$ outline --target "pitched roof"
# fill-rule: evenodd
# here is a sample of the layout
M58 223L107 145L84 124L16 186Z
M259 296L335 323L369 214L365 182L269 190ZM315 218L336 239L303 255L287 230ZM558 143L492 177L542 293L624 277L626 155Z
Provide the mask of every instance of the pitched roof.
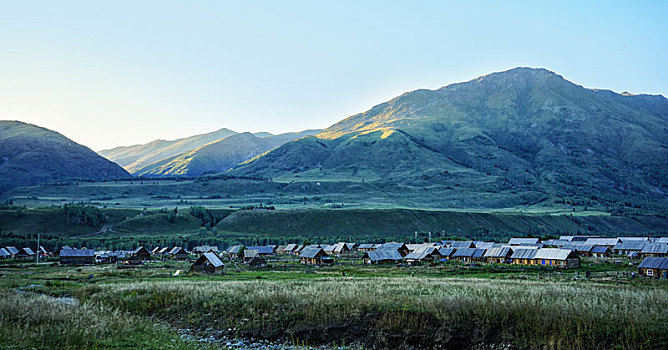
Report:
M147 251L143 246L141 246L137 248L130 253L135 254L136 254L142 250L146 250Z
M603 246L593 246L590 252L593 253L602 254L607 252L611 249L609 247Z
M298 245L296 244L289 244L285 247L284 251L292 252L293 251L297 248Z
M404 259L411 260L422 260L432 255L440 255L436 247L430 246L422 246L410 253L405 256Z
M472 248L474 245L472 241L453 241L449 243L450 247L459 249L460 248Z
M647 242L649 241L649 237L616 237L619 239L623 242Z
M364 254L373 262L384 261L392 260L390 261L401 261L402 257L400 253L396 250L388 249L384 249L380 250L371 251Z
M274 253L274 250L275 246L267 245L265 246L248 246L245 248L252 250L257 250L258 252L258 254L265 255L269 255Z
M360 244L358 248L361 249L372 249L374 248L374 244Z
M12 256L11 255L5 248L0 248L0 257Z
M173 255L181 253L186 253L186 251L181 247L175 247L168 253L171 255Z
M501 258L506 257L512 254L512 249L509 247L495 247L486 251L484 255L485 258Z
M377 249L393 249L398 250L402 248L406 248L406 245L403 243L391 242L387 242L389 243L384 243L380 245Z
M457 250L454 248L439 248L439 253L444 257L449 257Z
M236 245L229 247L227 250L228 253L233 254L239 254L239 253L244 246L242 245Z
M8 246L6 247L5 247L8 252L12 255L14 255L18 253L19 251L16 247L12 246Z
M537 249L534 259L560 260L566 260L572 252L572 250L565 249L551 248L545 248L541 249Z
M641 268L663 269L667 269L668 271L668 257L648 257L643 260L639 266Z
M305 247L300 254L300 258L315 258L319 255L320 255L324 254L324 250L322 248L310 247Z
M62 257L94 257L96 252L92 249L61 249L60 252L59 256Z
M511 238L508 243L510 245L535 245L539 243L539 239L537 238Z
M657 243L648 243L646 244L645 244L641 252L642 253L664 254L668 254L668 246L667 244Z
M594 247L604 247L602 246L598 246L582 244L577 244L569 243L564 245L560 248L564 249L573 250L579 252L591 252Z
M618 238L588 238L585 242L586 244L591 245L598 245L613 246L620 242Z
M460 248L462 249L457 249L452 256L453 257L465 257L478 258L483 257L484 253L485 253L485 249L469 248Z
M615 250L642 250L645 244L645 242L632 241L630 242L625 242L617 243L614 247Z
M472 242L474 243L475 248L484 249L490 249L494 247L495 247L496 243L494 242L476 241Z
M513 252L511 256L511 259L533 259L535 256L538 249L513 249Z
M217 267L224 266L223 262L222 262L216 254L212 252L202 254L195 263L196 265L201 260L205 259L209 261L210 262L212 266Z
M27 247L20 249L28 255L35 255L34 251L30 248Z
M655 243L668 243L668 237L660 237L656 239L655 238Z
M258 250L252 249L245 249L243 252L244 258L251 258L259 256L259 254Z

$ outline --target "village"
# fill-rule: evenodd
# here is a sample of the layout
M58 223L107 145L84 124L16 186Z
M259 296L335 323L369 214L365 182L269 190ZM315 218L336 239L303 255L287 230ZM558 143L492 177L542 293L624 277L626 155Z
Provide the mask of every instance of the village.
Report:
M533 266L558 269L576 269L580 267L582 258L610 261L618 265L624 261L637 267L638 275L650 278L668 279L668 237L620 237L562 236L557 239L541 240L537 238L513 238L504 243L494 242L445 240L432 243L410 244L394 242L373 244L340 242L333 244L297 244L254 246L234 245L221 250L218 246L204 245L198 246L189 251L182 247L156 247L151 249L141 246L133 250L123 250L109 251L63 246L53 253L41 246L35 251L29 247L18 248L11 246L0 248L0 259L14 259L18 261L56 261L61 265L74 266L100 264L116 264L120 268L130 268L150 262L163 261L177 261L190 264L189 269L192 273L223 274L228 269L269 269L273 267L298 266L324 267L336 265L356 266L379 265L414 266L436 266L454 262L470 266L491 265L510 265Z

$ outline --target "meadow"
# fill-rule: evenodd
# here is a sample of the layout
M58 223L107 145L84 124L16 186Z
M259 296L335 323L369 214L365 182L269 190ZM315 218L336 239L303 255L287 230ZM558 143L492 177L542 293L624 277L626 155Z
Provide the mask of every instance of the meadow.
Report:
M668 286L665 282L631 278L632 265L586 262L581 269L565 271L539 267L505 267L490 265L471 266L455 263L413 267L336 265L328 268L307 268L286 258L282 266L257 270L229 264L224 275L214 276L188 272L188 262L152 262L136 268L120 269L113 265L73 267L15 262L0 263L0 327L2 348L181 348L224 347L224 343L205 344L181 339L178 329L188 329L198 337L217 336L278 340L294 344L386 348L468 348L482 345L505 344L514 348L583 349L661 349L668 339ZM579 278L588 271L591 279ZM175 270L184 271L177 277L173 276Z

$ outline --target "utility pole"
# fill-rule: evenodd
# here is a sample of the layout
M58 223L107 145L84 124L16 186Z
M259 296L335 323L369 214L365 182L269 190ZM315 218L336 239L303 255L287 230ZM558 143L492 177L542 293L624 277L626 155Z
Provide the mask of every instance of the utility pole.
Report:
M39 262L39 256L41 252L39 248L40 240L40 235L38 232L38 237L36 251L35 249L36 255L36 264L40 263Z
M428 243L431 243L431 231L429 231L429 237L428 235L429 239L428 237Z
M414 233L415 238L413 239L415 239L415 243L418 243L418 239L417 236L418 232L416 230Z

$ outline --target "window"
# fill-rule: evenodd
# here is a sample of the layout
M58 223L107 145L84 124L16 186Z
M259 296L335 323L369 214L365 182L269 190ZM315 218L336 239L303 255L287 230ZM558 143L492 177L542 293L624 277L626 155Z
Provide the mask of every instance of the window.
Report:
M649 276L653 276L653 271L654 270L650 269L645 270L647 271L647 275Z

